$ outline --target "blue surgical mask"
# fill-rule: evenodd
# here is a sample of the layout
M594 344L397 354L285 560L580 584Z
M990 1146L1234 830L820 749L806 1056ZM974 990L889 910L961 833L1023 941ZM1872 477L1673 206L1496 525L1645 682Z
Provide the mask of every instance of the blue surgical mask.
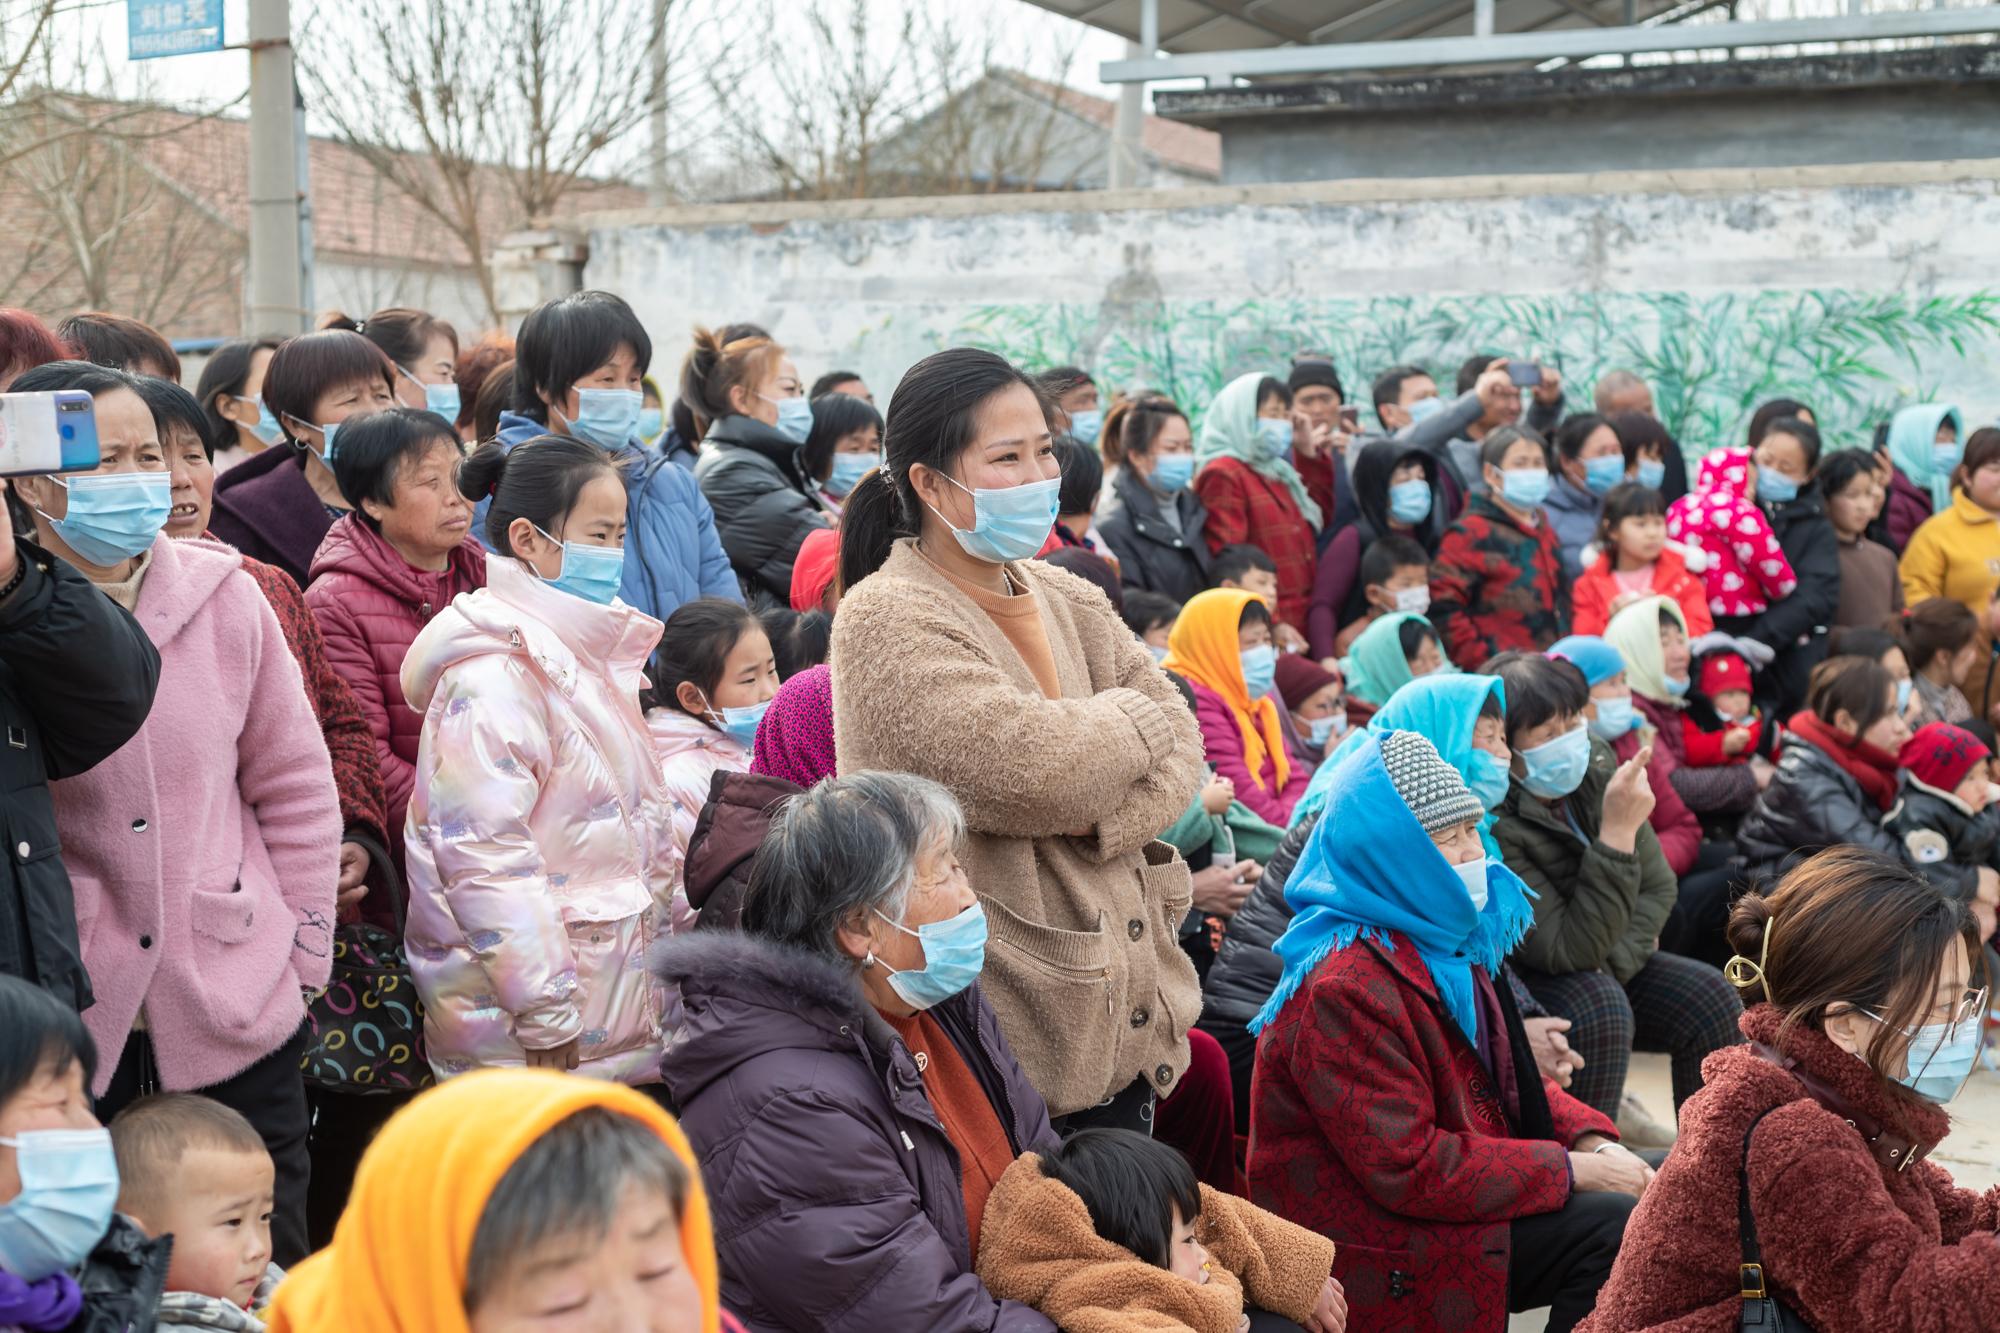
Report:
M1640 485L1657 490L1661 488L1665 480L1666 468L1662 461L1641 459L1637 466L1637 480Z
M454 383L441 384L424 384L427 410L441 417L448 423L456 423L461 409L461 397L459 387Z
M1194 471L1194 457L1192 453L1156 454L1150 480L1154 488L1163 493L1172 494L1183 490L1190 484Z
M1896 1080L1926 1100L1941 1105L1949 1103L1959 1093L1975 1067L1980 1047L1982 1015L1956 1023L1925 1024L1915 1032L1905 1056L1906 1072ZM1862 1010L1878 1020L1880 1016Z
M110 1226L120 1182L108 1129L24 1131L0 1142L14 1149L22 1191L0 1208L0 1271L27 1282L37 1282L83 1263Z
M171 475L165 472L97 474L52 479L68 491L67 516L61 519L47 517L56 534L83 560L100 567L114 566L147 550L159 535L171 510Z
M1932 446L1932 467L1934 475L1946 478L1959 464L1963 455L1962 447L1956 443L1939 443Z
M1428 482L1420 478L1392 484L1388 492L1388 511L1391 519L1402 524L1416 524L1428 517L1432 507L1432 492Z
M833 456L831 473L825 488L831 494L837 497L846 497L868 472L880 466L881 457L879 451L866 453L837 453Z
M301 437L297 437L299 446L318 457L327 468L332 469L335 452L335 438L340 422L329 424L318 424L315 428L322 434L322 444L319 450L313 452L308 442ZM304 426L309 424L295 417L291 417L295 426Z
M570 435L611 451L623 449L633 438L643 406L643 394L638 390L578 387L575 391L578 398L578 414L569 424Z
M1276 654L1274 646L1266 644L1241 651L1241 668L1247 693L1253 702L1266 696L1274 686Z
M254 398L237 395L238 401L255 403L259 414L257 423L249 428L253 435L267 445L275 444L281 437L283 432L279 422L266 403L259 397Z
M1405 409L1413 424L1421 422L1435 415L1444 409L1443 401L1436 395L1411 402Z
M1494 812L1505 799L1509 789L1509 772L1496 757L1486 750L1474 749L1463 777L1468 788L1488 813Z
M782 437L795 444L803 444L810 435L814 423L810 401L803 396L775 399L760 394L777 407L777 420L773 428Z
M770 699L753 705L737 707L725 707L711 714L711 720L716 722L720 729L747 748L754 746L759 726L770 705Z
M1586 489L1592 494L1601 497L1607 494L1624 480L1625 464L1622 453L1587 459L1584 464Z
M1293 440L1292 423L1287 419L1258 418L1257 426L1266 458L1274 460L1290 458Z
M1758 472L1756 492L1759 501L1769 504L1783 504L1796 499L1799 491L1799 483L1791 478L1770 468L1760 468Z
M660 407L642 408L637 425L637 434L641 439L649 442L660 436L665 428L665 413Z
M1146 644L1147 649L1156 662L1163 663L1170 654L1171 650L1167 647L1155 644Z
M1612 698L1602 698L1595 700L1596 717L1589 721L1589 728L1592 734L1609 743L1619 740L1639 725L1640 720L1632 700L1628 695Z
M1685 697L1690 691L1692 682L1691 677L1663 677L1663 683L1669 695L1675 698Z
M1104 414L1100 408L1075 412L1070 415L1070 427L1069 434L1074 441L1085 446L1094 446L1100 436Z
M905 1003L922 1012L966 990L978 978L983 966L988 927L982 905L976 902L945 921L926 923L913 931L879 912L875 914L898 931L917 937L923 948L926 963L920 970L890 971L889 985Z
M543 580L570 594L601 605L609 605L616 596L621 585L625 554L623 547L608 547L566 541L561 543L563 554L562 566L557 576ZM537 531L553 542L554 537L537 527Z
M1539 799L1550 800L1568 796L1579 787L1587 770L1590 756L1590 735L1585 727L1579 726L1535 748L1519 751L1526 770L1521 780L1525 790Z
M1543 468L1502 470L1502 498L1517 507L1531 509L1540 506L1547 498L1551 487L1550 474Z
M946 479L974 497L975 523L971 529L951 528L962 549L974 558L994 563L1024 560L1037 556L1054 528L1061 477L1005 488L973 490L947 475Z
M1912 678L1906 678L1896 682L1897 693L1896 698L1896 711L1900 714L1907 710L1913 689L1914 682Z
M1345 734L1348 726L1348 720L1343 709L1336 712L1312 721L1308 728L1311 744L1316 748L1324 750L1330 741Z

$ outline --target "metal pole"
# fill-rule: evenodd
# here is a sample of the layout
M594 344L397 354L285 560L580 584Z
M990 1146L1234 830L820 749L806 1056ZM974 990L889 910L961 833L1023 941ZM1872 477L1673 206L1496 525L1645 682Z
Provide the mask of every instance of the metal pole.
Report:
M1158 54L1159 46L1159 7L1158 0L1141 0L1141 17L1139 45L1144 49L1141 58L1148 59L1154 58Z
M1138 186L1143 132L1145 83L1133 82L1121 85L1115 116L1109 161L1108 182L1111 189L1129 189ZM1142 59L1142 48L1136 43L1127 42L1126 57L1130 60Z
M648 199L651 205L662 208L671 202L671 192L668 182L668 141L667 90L668 68L667 32L668 13L672 0L653 0L653 37L650 54L649 141Z
M249 215L246 299L249 334L301 332L306 320L301 265L298 118L287 0L248 0L248 43L250 50L249 149Z
M1474 12L1474 35L1480 37L1489 37L1495 32L1495 0L1476 0Z

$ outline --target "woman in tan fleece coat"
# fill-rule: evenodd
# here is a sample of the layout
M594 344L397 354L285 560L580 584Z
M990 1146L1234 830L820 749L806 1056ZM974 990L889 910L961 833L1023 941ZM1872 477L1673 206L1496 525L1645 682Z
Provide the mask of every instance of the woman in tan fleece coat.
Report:
M991 924L983 984L1025 1070L1065 1129L1095 1123L1149 1129L1153 1102L1171 1091L1188 1063L1187 1030L1200 1011L1199 982L1176 937L1190 900L1189 870L1157 835L1186 809L1203 777L1200 735L1177 690L1092 584L1033 559L1052 530L1059 480L1043 397L1022 373L992 353L956 348L919 361L896 389L887 422L884 465L851 492L842 522L842 600L830 650L837 749L842 770L907 770L940 782L963 804L970 835L962 857Z

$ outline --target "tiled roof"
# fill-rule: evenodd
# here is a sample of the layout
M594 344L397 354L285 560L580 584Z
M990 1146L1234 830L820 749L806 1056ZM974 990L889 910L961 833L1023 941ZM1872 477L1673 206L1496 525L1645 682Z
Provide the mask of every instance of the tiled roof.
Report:
M1142 145L1145 151L1166 165L1185 172L1219 180L1221 175L1221 140L1216 132L1147 114L1142 124ZM1117 106L1114 100L1093 96L1063 85L1009 70L994 69L990 76L1009 81L1027 93L1102 127L1107 133L1113 128Z

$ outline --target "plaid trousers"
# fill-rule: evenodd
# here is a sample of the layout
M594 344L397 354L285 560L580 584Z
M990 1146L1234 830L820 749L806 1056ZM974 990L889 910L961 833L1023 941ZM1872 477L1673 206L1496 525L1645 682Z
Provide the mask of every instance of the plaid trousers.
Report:
M1572 1021L1567 1040L1587 1062L1574 1077L1570 1094L1614 1119L1622 1095L1632 1048L1670 1054L1675 1112L1702 1086L1701 1063L1711 1052L1742 1041L1737 1024L1743 1009L1736 992L1713 965L1657 951L1631 980L1622 986L1606 972L1587 972L1551 975L1524 968L1517 969L1530 992L1553 1014Z

